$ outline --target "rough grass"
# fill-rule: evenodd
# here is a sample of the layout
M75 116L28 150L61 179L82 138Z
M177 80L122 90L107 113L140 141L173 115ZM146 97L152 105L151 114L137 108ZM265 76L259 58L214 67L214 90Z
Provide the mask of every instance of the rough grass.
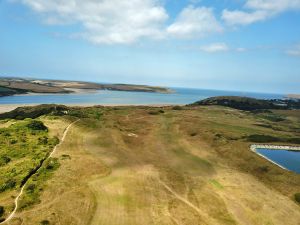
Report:
M299 193L300 179L299 175L282 170L248 150L251 143L244 137L263 134L276 137L299 138L298 134L291 130L289 126L300 127L298 120L288 117L289 123L266 120L259 115L220 107L182 107L182 110L173 110L171 106L161 109L149 107L122 107L94 108L90 107L86 109L76 109L82 119L68 134L64 143L57 151L55 156L59 161L60 166L49 172L45 180L42 173L31 182L37 186L29 186L23 200L39 199L37 203L18 212L17 217L12 222L22 221L23 224L38 224L44 221L54 224L207 224L215 225L232 224L283 224L294 225L300 221L300 208L294 201L294 193ZM51 134L61 133L66 125L58 118L43 118ZM284 130L277 130L256 124L267 124L272 127L279 126ZM148 114L162 109L164 113ZM41 187L43 192L34 192Z

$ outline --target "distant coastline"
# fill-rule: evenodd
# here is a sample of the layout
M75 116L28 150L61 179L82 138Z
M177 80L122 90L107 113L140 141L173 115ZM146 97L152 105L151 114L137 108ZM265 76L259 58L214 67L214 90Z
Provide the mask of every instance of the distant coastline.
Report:
M173 90L163 87L143 85L127 84L105 84L89 82L77 81L50 80L38 79L9 78L8 78L2 77L0 80L0 97L16 95L37 94L59 94L82 93L90 93L95 92L99 90L127 91L134 92L139 92L162 93L173 93Z
M300 99L300 94L291 94L287 95L288 98L295 99Z

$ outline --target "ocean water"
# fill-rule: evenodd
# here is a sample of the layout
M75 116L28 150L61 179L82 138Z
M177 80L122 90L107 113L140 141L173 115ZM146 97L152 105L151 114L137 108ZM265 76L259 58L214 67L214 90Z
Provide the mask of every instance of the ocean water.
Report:
M23 95L19 95L3 97L0 97L0 104L49 104L53 103L58 104L120 104L144 105L149 104L187 104L210 97L219 96L242 96L253 97L262 99L283 98L283 96L279 94L252 93L248 92L223 91L217 90L194 89L184 88L171 88L176 92L169 94L138 92L115 91L105 90L96 91L92 93L62 94L45 94Z
M282 150L262 149L256 149L257 152L263 155L269 159L277 163L287 169L291 171L293 171L300 174L300 151L292 151Z

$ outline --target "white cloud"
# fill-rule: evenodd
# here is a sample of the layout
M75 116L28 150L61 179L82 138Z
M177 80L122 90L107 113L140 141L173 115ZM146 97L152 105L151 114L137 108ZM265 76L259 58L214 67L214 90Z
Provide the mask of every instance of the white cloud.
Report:
M167 33L172 36L176 38L183 38L187 39L196 38L202 37L212 33L222 32L223 29L215 17L211 8L201 7L195 8L197 7L189 6L184 8L180 14L179 14L174 23L170 25L167 29Z
M300 1L298 0L248 0L246 3L245 7L256 10L263 10L273 12L281 12L289 10L298 9L300 9Z
M241 47L236 48L236 51L239 52L246 52L247 50L248 49Z
M231 49L224 43L214 43L212 44L200 47L200 50L203 51L210 53L223 52L229 51Z
M29 7L38 14L42 16L44 22L49 25L55 25L78 24L82 29L79 33L69 35L72 37L80 37L97 44L128 44L133 43L143 38L154 39L160 39L169 37L186 39L199 38L208 34L222 31L222 27L215 17L212 8L189 6L183 9L174 22L167 26L168 14L162 3L164 0L76 0L9 0L15 2L20 2Z
M128 0L124 1L116 0L101 0L103 1L90 0L17 0L28 6L36 12L44 16L46 22L50 24L58 24L73 23L81 25L84 30L79 36L80 36L92 42L97 43L112 44L114 43L125 44L134 42L142 38L162 38L164 34L162 31L162 27L168 18L167 12L158 0Z
M269 15L267 12L263 11L258 11L250 12L250 13L238 10L232 11L231 11L224 9L222 15L222 19L229 25L245 25L252 24L252 23L265 20Z
M300 44L299 44L295 46L294 47L289 49L289 50L286 51L287 54L291 56L295 56L300 57Z
M259 21L263 21L286 11L293 10L300 10L300 0L247 0L244 6L244 10L235 10L231 11L226 9L223 10L222 15L222 19L229 25L246 25L254 23Z

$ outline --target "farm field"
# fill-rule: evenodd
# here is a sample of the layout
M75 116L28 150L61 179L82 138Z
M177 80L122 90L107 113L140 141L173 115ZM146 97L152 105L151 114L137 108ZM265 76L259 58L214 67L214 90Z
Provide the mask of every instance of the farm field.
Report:
M125 107L104 107L70 108L68 115L43 115L35 119L42 122L48 129L37 134L52 140L61 139L68 124L80 119L68 131L65 137L51 158L42 167L37 176L30 178L24 192L19 201L20 207L13 218L5 224L11 225L40 224L114 224L201 224L214 225L233 224L300 225L300 205L295 200L295 194L300 192L300 175L282 169L263 159L249 150L250 143L265 142L272 144L297 144L300 137L300 120L298 114L292 111L277 111L266 113L252 113L218 106L162 107ZM16 186L0 193L0 205L4 206L6 217L13 208L14 199L20 188ZM1 120L0 127L5 130L33 120L7 120ZM31 139L38 138L35 133ZM7 164L16 163L12 157L12 161ZM55 146L50 141L49 146ZM36 142L30 141L31 146Z

